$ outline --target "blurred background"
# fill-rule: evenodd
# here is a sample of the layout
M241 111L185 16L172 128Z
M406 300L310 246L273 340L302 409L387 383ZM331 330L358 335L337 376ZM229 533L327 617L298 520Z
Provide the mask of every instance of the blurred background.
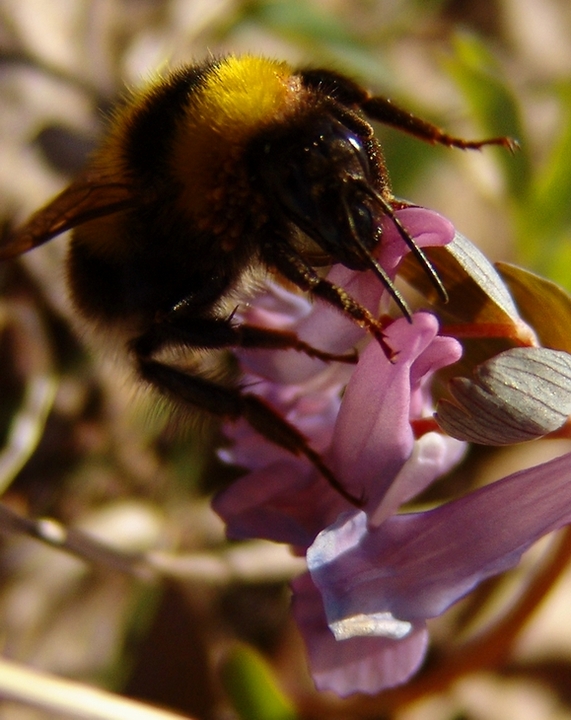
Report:
M425 669L409 686L374 698L342 700L313 692L300 639L289 615L287 580L298 568L284 549L257 544L228 546L221 523L208 508L209 496L236 475L216 459L217 428L206 425L173 428L151 397L136 392L120 365L89 350L66 297L64 268L65 236L18 260L0 266L0 489L0 647L2 655L23 665L101 687L200 719L387 718L402 720L550 720L571 717L571 575L566 569L568 555L551 539L529 553L516 573L490 582L431 626L433 643ZM266 54L298 65L331 66L457 135L477 138L507 134L518 138L522 149L515 157L493 147L474 153L429 146L391 130L379 127L395 194L441 212L493 259L519 263L571 289L571 5L565 0L208 0L0 0L0 220L5 234L62 189L80 169L101 136L105 117L126 86L137 86L158 68L228 52ZM462 467L440 484L435 496L448 497L568 450L562 439L503 450L473 449ZM62 717L48 709L0 699L0 719L31 720ZM473 639L521 605L519 619L479 645Z

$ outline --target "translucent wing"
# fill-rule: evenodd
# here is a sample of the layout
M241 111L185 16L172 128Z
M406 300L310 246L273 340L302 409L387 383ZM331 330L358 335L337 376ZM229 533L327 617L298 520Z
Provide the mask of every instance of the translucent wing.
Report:
M14 232L0 248L0 261L20 255L46 242L65 231L98 217L109 215L127 208L133 205L133 195L129 185L94 169L88 169L48 204L33 214L25 224Z

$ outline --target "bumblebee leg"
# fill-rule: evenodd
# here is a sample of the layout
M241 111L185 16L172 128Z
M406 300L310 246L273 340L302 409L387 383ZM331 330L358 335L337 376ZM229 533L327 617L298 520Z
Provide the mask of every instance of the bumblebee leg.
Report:
M358 356L355 351L343 354L335 354L320 350L299 339L295 332L266 328L245 323L233 323L232 317L226 319L208 318L195 318L184 312L185 308L181 305L181 309L175 309L161 322L155 323L152 328L133 342L132 348L139 357L148 357L165 347L181 347L211 349L238 348L288 350L292 349L323 361L334 361L353 364L357 362Z
M319 359L327 362L334 361L351 364L355 364L358 360L358 354L356 349L342 355L319 350L301 340L294 332L265 328L244 323L233 327L239 337L239 342L235 345L244 348L273 349L279 350L292 349L302 352L310 357Z
M303 434L287 421L275 410L262 399L253 394L244 392L238 388L226 387L210 380L184 372L171 366L152 359L139 357L139 371L143 380L155 387L164 395L177 402L207 411L221 418L236 420L243 418L258 432L265 438L295 455L304 455L324 477L334 490L355 506L362 506L364 499L352 497L343 486L323 461L318 453L311 448Z
M500 145L513 152L518 148L518 142L508 137L497 137L480 140L468 140L450 135L445 132L437 126L427 121L392 103L389 99L379 96L373 96L360 103L361 109L369 118L404 131L426 142L464 149L479 149L487 145Z
M266 257L284 276L300 288L325 301L353 319L359 325L369 331L374 338L378 341L388 359L393 361L395 354L386 341L382 324L364 307L357 302L342 288L319 276L307 262L284 243L276 243L271 246L266 246Z
M300 71L304 85L318 90L336 98L342 105L359 107L369 118L406 132L426 142L467 149L478 149L486 145L501 145L512 152L518 148L518 143L514 139L506 137L498 137L475 141L449 135L435 125L396 105L390 100L381 96L372 96L362 87L352 80L332 71L324 69L309 69Z

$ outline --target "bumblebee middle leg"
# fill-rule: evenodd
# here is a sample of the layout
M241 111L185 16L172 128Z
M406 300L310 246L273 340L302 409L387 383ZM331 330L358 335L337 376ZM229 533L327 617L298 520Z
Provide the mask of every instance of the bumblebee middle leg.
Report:
M292 349L323 361L334 361L353 364L358 360L356 351L340 354L329 353L318 349L301 340L295 332L266 328L245 323L234 323L232 316L228 318L201 318L191 317L182 304L176 308L161 321L153 324L149 330L135 340L130 346L139 357L149 357L164 348L172 347L210 349L240 348L285 350Z

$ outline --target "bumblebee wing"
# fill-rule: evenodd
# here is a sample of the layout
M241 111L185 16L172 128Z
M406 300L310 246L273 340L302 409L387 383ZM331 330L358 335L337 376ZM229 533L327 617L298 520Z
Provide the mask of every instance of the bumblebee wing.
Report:
M0 247L0 261L20 255L46 242L65 231L98 217L109 215L132 206L133 196L129 185L95 170L91 169L86 171L48 204L33 214L27 222L8 237L7 242Z

